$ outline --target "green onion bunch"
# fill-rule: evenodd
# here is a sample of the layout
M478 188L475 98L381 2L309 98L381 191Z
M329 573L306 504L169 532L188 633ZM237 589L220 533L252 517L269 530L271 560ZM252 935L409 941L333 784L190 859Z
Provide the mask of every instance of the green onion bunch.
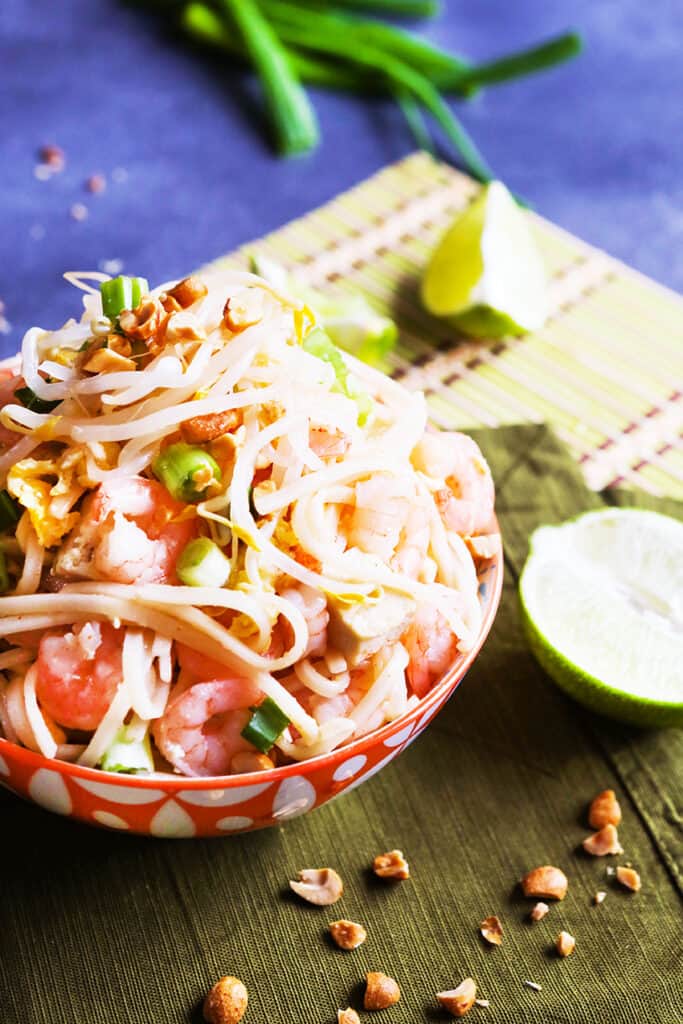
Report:
M475 144L446 101L446 97L469 98L485 86L498 84L550 67L579 54L582 40L575 32L567 32L538 45L482 63L475 63L430 43L414 33L367 14L429 18L438 12L438 0L191 0L156 0L155 6L165 11L174 8L180 30L194 41L252 65L260 81L276 148L284 156L313 150L319 141L319 124L304 86L308 84L360 94L391 96L400 107L420 149L434 149L426 115L432 117L454 149L465 169L480 181L492 180L492 172Z

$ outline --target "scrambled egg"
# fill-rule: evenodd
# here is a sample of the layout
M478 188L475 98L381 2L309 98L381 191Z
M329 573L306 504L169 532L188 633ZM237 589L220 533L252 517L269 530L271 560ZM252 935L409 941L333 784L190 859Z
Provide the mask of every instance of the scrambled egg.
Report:
M7 489L28 512L33 527L41 545L47 548L57 545L67 533L71 531L80 518L80 513L72 509L86 489L95 486L95 482L88 478L84 447L77 447L63 452L58 456L39 459L27 458L18 462L10 469L7 479ZM107 462L108 453L102 451L103 461Z

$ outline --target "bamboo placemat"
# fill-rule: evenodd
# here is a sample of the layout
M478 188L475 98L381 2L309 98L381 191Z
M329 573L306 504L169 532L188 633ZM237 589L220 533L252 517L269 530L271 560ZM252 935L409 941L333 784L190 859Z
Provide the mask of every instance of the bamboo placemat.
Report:
M534 214L528 214L549 273L552 316L544 329L531 335L490 342L465 340L421 309L416 288L432 247L455 215L474 199L480 187L469 178L421 152L387 168L322 207L216 263L242 265L256 248L294 271L299 279L335 295L360 289L377 310L392 315L400 326L400 341L385 368L411 388L425 390L434 421L446 427L470 428L524 422L549 422L581 464L586 482L593 490L617 484L637 486L651 494L683 497L683 298Z

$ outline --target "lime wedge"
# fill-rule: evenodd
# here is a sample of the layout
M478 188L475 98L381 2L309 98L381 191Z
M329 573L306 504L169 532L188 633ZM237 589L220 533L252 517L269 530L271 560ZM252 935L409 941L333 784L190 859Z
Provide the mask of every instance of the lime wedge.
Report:
M484 188L477 198L456 220L437 245L423 278L421 293L424 306L433 315L446 318L464 333L479 337L499 338L505 335L525 333L540 328L547 319L546 278L542 261L532 236L527 217L501 182L495 181Z
M521 577L519 587L523 623L530 646L540 664L561 688L594 711L641 726L683 725L683 524L657 513L635 509L609 509L587 513L557 527L543 526L531 536L531 551Z

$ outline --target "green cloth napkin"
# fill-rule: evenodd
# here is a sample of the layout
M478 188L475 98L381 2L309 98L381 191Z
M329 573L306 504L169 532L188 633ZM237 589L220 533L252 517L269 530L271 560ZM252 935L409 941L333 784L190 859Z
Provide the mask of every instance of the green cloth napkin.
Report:
M498 508L506 545L506 584L493 632L461 688L425 734L390 767L349 795L280 829L215 840L161 841L104 832L71 823L2 794L3 884L0 899L0 1018L4 1024L172 1024L201 1021L201 999L214 980L226 972L242 978L250 991L246 1024L334 1024L337 1007L360 1002L365 971L382 970L400 981L402 1001L376 1019L398 1024L445 1019L433 995L473 975L491 1008L471 1010L472 1022L562 1022L566 1024L675 1024L683 1019L683 976L680 929L682 732L643 733L593 717L556 689L527 652L519 627L515 588L532 528L607 502L631 503L623 494L600 496L587 490L575 465L545 427L525 426L477 433L497 480ZM629 895L605 875L607 860L589 858L580 851L587 802L605 786L616 789L625 815L620 834L626 855L643 876L642 892ZM568 897L533 926L515 882L530 868L546 862L563 867L570 880ZM287 891L287 882L302 866L336 866L346 883L345 896L334 908L312 908ZM374 854L396 847L404 849L413 875L404 883L383 884L368 871ZM366 944L350 954L331 947L325 926L340 916L362 921L370 932ZM491 913L500 916L506 934L501 948L486 948L478 934L479 921ZM561 928L577 937L575 954L563 962L551 949ZM647 505L681 516L680 504L647 500ZM608 892L600 907L591 902L598 888ZM523 986L524 979L542 984L541 992Z

